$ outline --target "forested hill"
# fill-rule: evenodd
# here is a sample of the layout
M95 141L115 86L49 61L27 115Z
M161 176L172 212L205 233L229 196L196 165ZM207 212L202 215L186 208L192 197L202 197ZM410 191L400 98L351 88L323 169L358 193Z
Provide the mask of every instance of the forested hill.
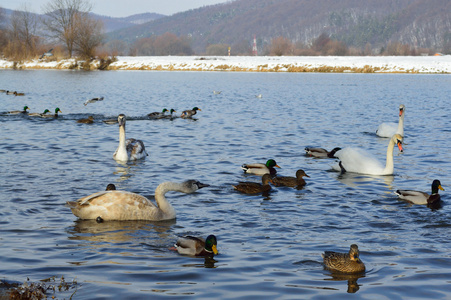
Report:
M255 33L260 44L268 44L274 38L282 36L294 42L300 42L308 45L324 32L332 38L344 42L347 46L362 48L366 46L375 49L383 47L390 41L394 41L420 48L432 48L441 49L451 41L451 0L285 0L236 0L179 13L110 33L109 39L120 39L131 43L137 39L170 32L180 36L190 37L194 51L202 53L208 44L224 44L235 45L252 40Z

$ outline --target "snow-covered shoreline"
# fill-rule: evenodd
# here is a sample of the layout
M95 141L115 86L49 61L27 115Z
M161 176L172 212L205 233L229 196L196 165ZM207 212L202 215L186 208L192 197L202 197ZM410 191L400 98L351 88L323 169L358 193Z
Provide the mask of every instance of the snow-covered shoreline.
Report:
M324 72L377 73L416 73L451 74L451 55L443 56L324 56L301 57L291 56L186 56L153 56L143 57L121 56L108 66L107 70L150 70L173 71L231 71L254 72ZM0 60L0 69L69 69L80 68L81 63L73 59L57 61L44 61L36 60L20 63L15 63L10 61ZM97 69L100 63L94 60L91 64L91 69Z

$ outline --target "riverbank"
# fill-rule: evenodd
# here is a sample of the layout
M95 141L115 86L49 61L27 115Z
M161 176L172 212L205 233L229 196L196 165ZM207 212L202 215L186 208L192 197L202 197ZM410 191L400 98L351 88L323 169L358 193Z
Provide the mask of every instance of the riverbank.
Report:
M280 57L274 56L168 56L149 56L143 57L119 56L112 62L107 64L103 61L95 60L89 63L72 59L53 61L36 60L25 62L15 62L0 60L0 68L7 69L79 69L132 70L184 71L229 71L252 72L316 72L341 73L345 72L354 73L412 73L451 74L451 55L444 56L351 56L320 56L308 57L284 56Z

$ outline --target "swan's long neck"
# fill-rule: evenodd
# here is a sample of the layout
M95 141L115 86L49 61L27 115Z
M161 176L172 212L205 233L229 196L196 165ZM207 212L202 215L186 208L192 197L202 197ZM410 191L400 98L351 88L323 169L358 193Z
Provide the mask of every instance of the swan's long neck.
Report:
M175 210L171 204L169 203L165 197L165 194L170 191L172 191L187 192L182 189L182 184L178 183L170 182L166 182L162 183L156 188L155 193L155 198L157 205L162 213L165 217L167 219L171 219L175 218L176 215Z
M398 128L396 133L401 134L399 135L404 136L404 121L405 111L403 111L401 115L402 116L399 116Z
M128 160L128 156L126 148L126 139L125 128L125 124L119 127L119 144L116 155L116 159L124 161L126 161Z
M394 162L393 155L395 143L394 139L392 138L389 143L387 150L386 162L386 166L383 173L385 173L382 175L389 175L393 174L394 168Z

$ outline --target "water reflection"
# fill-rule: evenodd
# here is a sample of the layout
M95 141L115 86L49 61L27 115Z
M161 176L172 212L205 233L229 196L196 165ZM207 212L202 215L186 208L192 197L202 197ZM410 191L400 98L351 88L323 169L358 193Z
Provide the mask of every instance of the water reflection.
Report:
M140 239L145 234L146 239L162 241L172 240L173 236L169 232L171 228L176 222L175 220L164 221L160 222L138 221L111 221L99 223L94 220L76 220L74 226L69 228L67 231L69 234L68 239L100 243L104 242L117 244ZM95 245L91 244L91 246L96 247Z
M182 267L186 267L191 268L191 267L198 268L218 268L215 265L215 263L219 262L212 257L205 256L207 257L197 257L200 259L204 259L204 260L203 264L198 263L196 264L183 264Z
M393 188L392 184L394 180L394 176L390 175L386 176L365 175L353 173L345 173L337 176L337 180L351 188L364 188L368 187L368 183L380 183L386 186L390 192Z
M338 281L347 281L347 293L355 293L359 290L360 286L357 282L359 278L365 277L365 274L339 274L334 273L330 274L331 278L325 278L325 280Z

